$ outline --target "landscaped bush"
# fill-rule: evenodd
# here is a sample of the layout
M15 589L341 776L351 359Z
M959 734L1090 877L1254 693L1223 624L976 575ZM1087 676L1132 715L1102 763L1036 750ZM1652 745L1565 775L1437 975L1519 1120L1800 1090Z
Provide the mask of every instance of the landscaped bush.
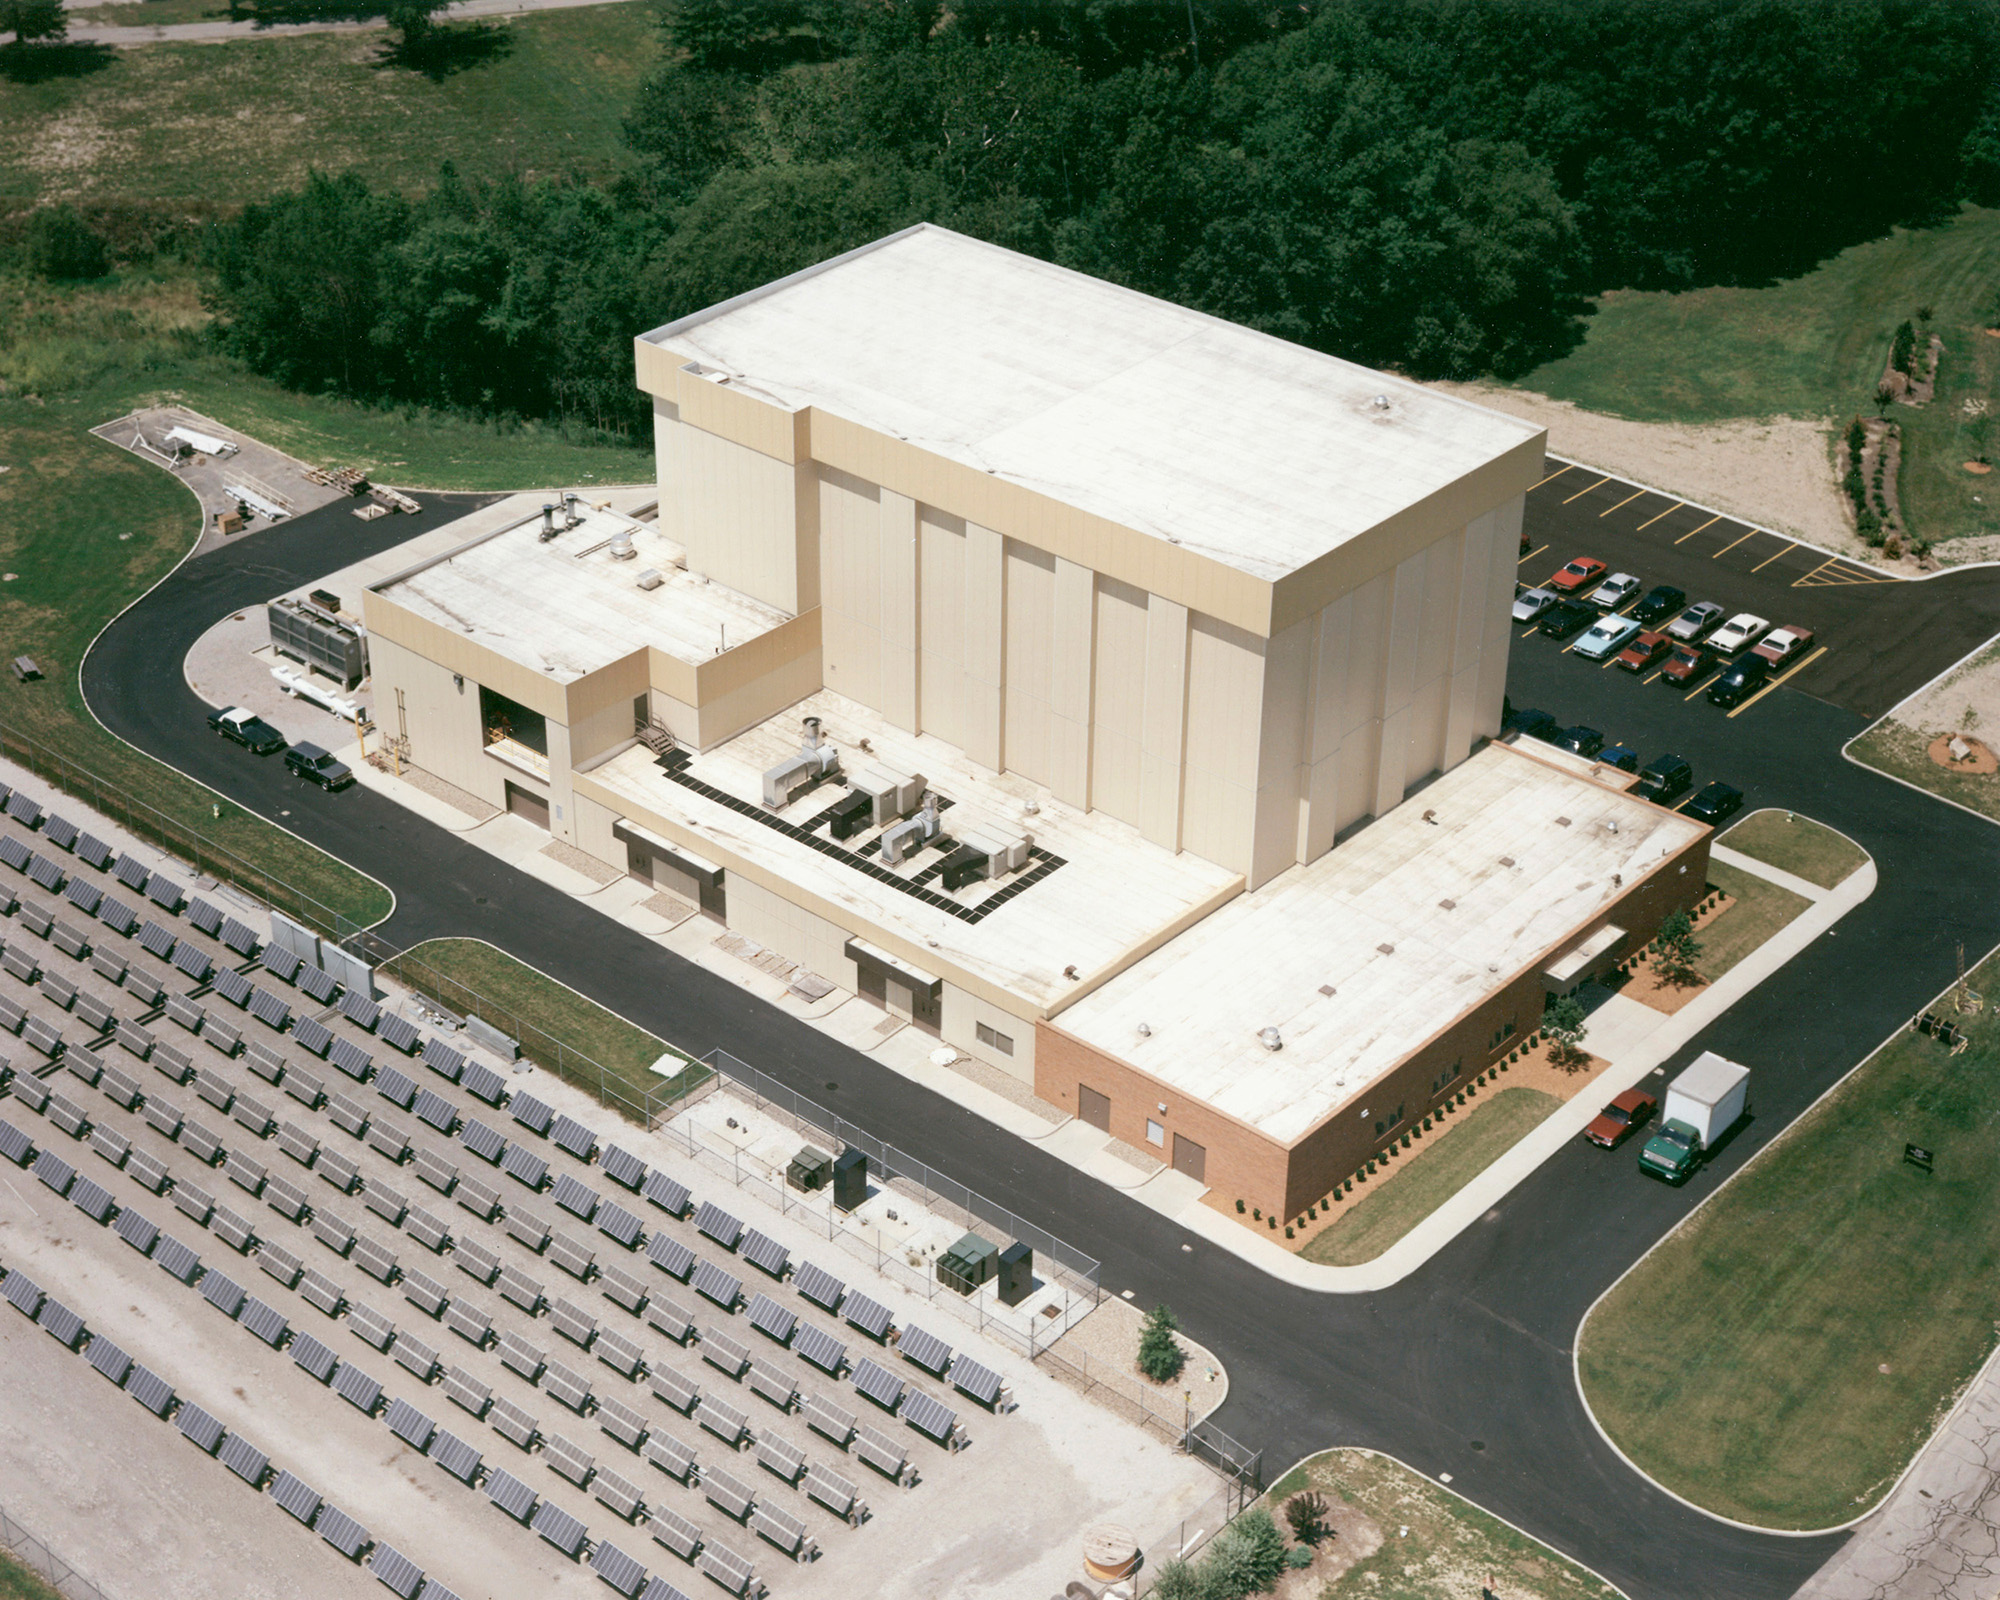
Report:
M1179 1324L1168 1306L1163 1303L1158 1305L1148 1314L1138 1348L1137 1365L1146 1376L1157 1382L1167 1382L1180 1375L1186 1363L1186 1352L1174 1335Z

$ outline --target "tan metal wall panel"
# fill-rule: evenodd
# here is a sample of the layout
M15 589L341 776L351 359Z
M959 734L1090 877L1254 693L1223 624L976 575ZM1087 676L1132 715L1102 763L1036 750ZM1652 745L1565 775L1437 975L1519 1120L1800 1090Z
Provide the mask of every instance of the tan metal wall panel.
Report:
M1155 593L1148 598L1143 733L1141 747L1141 833L1148 839L1172 851L1182 848L1182 827L1189 657L1190 616L1186 608Z
M1100 577L1095 588L1097 649L1095 654L1091 764L1091 801L1094 807L1135 826L1141 825L1141 767L1146 681L1147 595L1116 579Z
M455 685L452 670L382 634L371 637L371 670L373 675L377 724L385 736L394 738L407 727L413 764L497 806L504 805L503 770L484 754L476 679L468 677L462 690Z
M826 685L873 709L881 706L881 494L875 485L842 472L822 468L819 480L820 520L822 543L821 581Z
M963 711L967 736L964 745L967 754L992 770L1000 770L1004 761L1007 613L1006 542L1001 533L970 521L966 526Z
M680 502L677 520L690 569L788 612L801 611L800 556L802 539L797 470L792 464L695 426L684 403L676 434L674 479L671 491Z
M962 521L929 507L919 508L918 705L920 730L969 750L972 740L965 712L965 634L966 532Z
M1191 618L1188 666L1182 845L1191 852L1239 873L1252 874L1264 685L1264 640L1208 616Z
M1041 549L1010 539L1006 548L1006 588L1004 682L1004 768L1041 784L1050 785L1054 771L1051 757L1052 683L1055 621L1055 558Z
M1053 601L1053 637L1051 659L1050 787L1057 798L1086 810L1092 805L1091 758L1095 646L1095 574L1089 569L1057 557Z
M892 490L883 490L880 499L882 701L878 709L892 725L913 733L918 731L919 616L918 612L920 547L916 503Z

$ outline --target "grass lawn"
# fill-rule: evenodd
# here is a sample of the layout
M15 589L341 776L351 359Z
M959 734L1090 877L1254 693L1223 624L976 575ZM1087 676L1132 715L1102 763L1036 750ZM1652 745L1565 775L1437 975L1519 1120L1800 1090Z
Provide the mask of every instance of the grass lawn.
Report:
M1979 315L1994 294L1993 260L2000 256L2000 210L1968 208L1941 227L1907 230L1845 250L1799 278L1760 288L1707 288L1675 293L1619 291L1603 297L1581 347L1521 377L1518 385L1598 411L1644 421L1700 423L1783 414L1842 423L1857 411L1868 411L1896 326L1928 304L1946 347L1937 397L1925 408L1892 407L1890 416L1904 427L1906 450L1902 495L1907 518L1916 537L1940 540L2000 532L2000 488L1961 469L1973 451L1963 404L1978 397L2000 407L2000 340L1984 336Z
M447 158L467 177L568 172L600 178L621 167L620 127L637 87L661 54L653 7L628 3L501 18L456 29L471 48L458 69L435 77L384 61L386 29L208 43L163 43L110 52L97 70L35 83L0 82L0 199L195 201L229 206L299 183L311 167L334 172L359 167L378 183L406 189L428 187Z
M186 274L123 275L89 288L58 292L17 279L0 278L0 550L0 629L6 656L29 653L43 666L47 681L23 686L0 674L0 724L59 749L119 794L149 804L357 923L373 922L391 907L387 891L319 850L225 803L215 818L212 793L112 738L85 712L76 681L85 646L116 612L175 565L199 533L197 504L171 476L89 435L88 429L156 398L175 397L317 460L393 468L396 480L439 487L523 487L553 482L644 478L652 469L645 452L568 444L553 429L501 433L487 425L438 419L411 424L398 415L301 397L244 376L203 348L198 333L203 317Z
M669 1094L685 1093L709 1075L708 1069L693 1063L672 1081L650 1072L651 1064L672 1048L663 1041L562 984L481 940L450 938L421 943L384 965L383 971L457 1013L474 1012L520 1041L525 1056L594 1094L607 1085L604 1101L637 1120L637 1105L663 1106Z
M1499 1578L1499 1594L1542 1600L1622 1600L1620 1592L1546 1546L1390 1458L1362 1449L1335 1449L1307 1459L1272 1486L1261 1502L1284 1532L1282 1505L1293 1495L1309 1489L1357 1509L1373 1523L1383 1541L1377 1549L1321 1584L1318 1600L1450 1600L1478 1594L1490 1575ZM1322 1546L1323 1558L1345 1556L1339 1539Z
M1580 1361L1585 1391L1599 1421L1627 1454L1674 1491L1722 1515L1777 1529L1828 1527L1858 1516L1886 1490L1993 1347L2000 1308L2000 1119L1993 1114L1992 1075L2000 1066L2000 1021L1990 1012L1959 1020L1974 1042L1956 1059L1930 1038L1902 1032L1688 1221L1611 1293L1581 1330ZM1937 1151L1935 1177L1901 1163L1906 1141ZM2000 962L1989 960L1971 976L1972 987L1993 995L2000 984Z
M1852 743L1847 751L1858 762L1899 778L2000 822L2000 776L1951 772L1930 760L1927 751L1933 735L1887 718Z
M1713 982L1811 906L1807 899L1748 872L1711 860L1707 873L1710 885L1732 897L1734 904L1698 927L1701 955L1695 964L1704 977Z
M1836 887L1869 859L1866 853L1846 837L1807 818L1776 809L1766 809L1743 818L1714 842L1758 859L1826 889Z
M61 1594L33 1570L4 1549L0 1549L0 1600L62 1600Z
M1336 1266L1355 1266L1380 1256L1561 1105L1559 1098L1536 1089L1513 1087L1486 1100L1408 1160L1373 1191L1312 1238L1300 1252L1306 1260Z
M231 20L228 0L106 0L102 3L68 9L67 15L73 29L85 26L145 27Z

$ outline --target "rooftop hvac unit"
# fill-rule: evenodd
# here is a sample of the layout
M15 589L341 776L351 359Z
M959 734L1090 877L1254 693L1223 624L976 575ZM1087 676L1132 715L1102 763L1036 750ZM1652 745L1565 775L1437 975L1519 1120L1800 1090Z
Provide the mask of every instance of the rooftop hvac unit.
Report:
M638 573L635 579L637 586L644 590L650 591L661 587L664 582L664 575L656 568L649 568Z
M775 809L785 806L800 793L840 770L839 755L836 747L821 742L819 717L807 717L804 722L805 732L800 752L763 773L763 798L766 805Z
M870 802L869 821L873 826L882 827L912 814L922 802L926 781L923 775L902 773L878 763L871 762L856 773L850 781L856 791L867 796Z
M887 829L881 837L881 855L884 862L892 866L899 865L942 835L935 795L926 794L921 812Z
M985 858L984 870L979 875L985 878L996 879L1023 868L1030 859L1032 840L1030 835L1013 830L981 823L963 828L957 835L961 844Z
M348 688L354 687L368 673L368 655L365 631L341 621L329 611L308 602L282 598L267 604L267 619L274 649L326 674Z

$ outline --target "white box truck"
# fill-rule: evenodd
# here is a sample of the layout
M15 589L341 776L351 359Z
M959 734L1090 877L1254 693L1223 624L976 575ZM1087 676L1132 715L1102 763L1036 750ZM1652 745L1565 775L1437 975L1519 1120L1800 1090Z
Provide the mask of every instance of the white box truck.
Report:
M1704 1052L1668 1085L1660 1126L1641 1151L1640 1168L1675 1184L1685 1181L1718 1140L1744 1116L1748 1108L1749 1069L1711 1052Z

